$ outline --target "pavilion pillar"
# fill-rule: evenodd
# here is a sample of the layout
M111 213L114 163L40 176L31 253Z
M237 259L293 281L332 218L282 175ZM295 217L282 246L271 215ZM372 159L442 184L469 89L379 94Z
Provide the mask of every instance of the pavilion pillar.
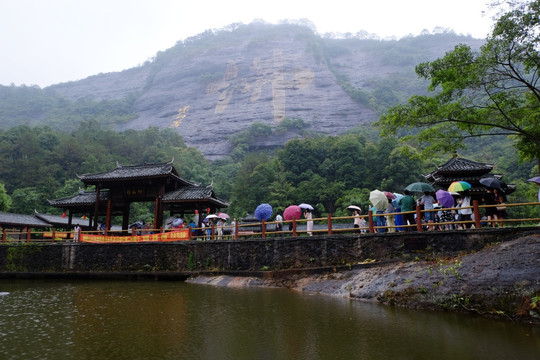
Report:
M94 223L93 227L96 231L98 226L97 222L99 210L100 191L100 183L96 184L96 195L94 213Z
M163 226L163 197L165 193L165 184L162 184L160 187L158 196L155 200L155 210L154 219L155 223L154 225L157 230Z
M72 223L73 215L71 211L72 210L69 210L68 221L67 229L66 230L68 231L67 236L68 241L71 237L71 235Z
M158 229L162 226L163 218L162 220L161 200L159 196L155 199L154 219L154 229Z
M105 235L108 235L108 231L110 230L111 222L112 204L112 200L109 198L107 201L107 213L106 218Z
M201 209L200 204L197 203L196 205L196 209L198 213L198 216L197 227L200 228L202 227L203 218Z
M127 203L124 205L123 213L123 217L122 230L128 230L129 222L129 218L130 206L129 202L125 202Z

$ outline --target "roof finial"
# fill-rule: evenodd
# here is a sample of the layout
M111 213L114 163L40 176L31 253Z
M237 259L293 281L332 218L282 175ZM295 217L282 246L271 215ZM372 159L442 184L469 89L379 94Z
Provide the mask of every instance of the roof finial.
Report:
M455 160L456 159L458 158L458 154L456 150L455 149L452 156Z

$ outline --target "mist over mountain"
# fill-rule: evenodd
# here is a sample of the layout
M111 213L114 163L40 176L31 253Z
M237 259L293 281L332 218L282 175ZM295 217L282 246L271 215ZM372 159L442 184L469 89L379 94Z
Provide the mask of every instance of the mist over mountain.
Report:
M275 129L287 119L301 119L301 127L285 127L257 140L257 147L274 147L283 145L287 140L309 132L331 135L337 135L358 126L368 126L389 106L406 101L411 95L425 93L427 84L416 77L414 67L421 62L435 60L461 42L477 48L485 41L446 32L410 37L392 41L356 38L338 39L322 38L307 27L292 24L276 25L254 23L247 25L232 25L227 29L217 32L209 31L177 43L174 47L159 53L151 60L135 68L119 72L95 75L83 80L59 84L42 89L22 89L7 87L0 88L0 127L6 127L24 124L66 129L81 121L96 119L119 130L172 127L185 139L186 144L197 148L210 160L227 156L232 150L231 137L258 122Z

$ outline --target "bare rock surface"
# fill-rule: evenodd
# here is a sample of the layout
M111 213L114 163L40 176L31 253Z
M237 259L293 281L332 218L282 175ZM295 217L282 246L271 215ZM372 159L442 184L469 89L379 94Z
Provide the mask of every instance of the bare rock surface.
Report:
M267 287L284 287L308 293L316 293L415 308L463 312L527 321L540 324L540 234L497 244L480 251L453 258L445 258L404 262L397 261L384 264L367 264L349 271L331 272L325 274L297 275L276 279L262 279L254 277L222 276L213 277L201 276L188 281L193 283L234 287L262 286Z
M413 93L411 84L415 82L414 66L422 61L433 60L451 50L459 42L477 47L484 41L465 37L439 35L437 39L427 36L417 41L409 38L410 46L403 46L397 41L350 39L323 40L308 29L295 26L277 26L253 23L230 32L202 34L195 39L184 41L165 51L158 53L153 60L134 68L119 72L95 75L83 80L54 85L47 88L70 100L82 99L107 100L133 99L132 110L138 117L120 126L118 130L171 127L184 137L187 145L196 147L210 160L228 155L231 150L230 137L257 122L274 127L286 118L303 120L307 131L328 135L338 135L359 125L369 125L378 119L378 114L368 105L370 92L386 83L390 84L389 77L403 79L401 89L384 88L379 96L390 96L393 90L403 93ZM261 147L282 145L291 138L299 135L290 131L271 138L268 144L261 143ZM344 90L344 86L364 94L364 101L355 100Z

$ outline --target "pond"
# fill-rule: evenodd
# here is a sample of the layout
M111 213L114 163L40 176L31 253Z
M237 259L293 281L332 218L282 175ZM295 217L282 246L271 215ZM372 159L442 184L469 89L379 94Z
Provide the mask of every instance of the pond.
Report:
M0 280L0 359L284 359L537 359L540 352L540 327L462 315L409 310L318 295L309 295L282 289L249 288L235 289L175 282L70 281L45 280Z

